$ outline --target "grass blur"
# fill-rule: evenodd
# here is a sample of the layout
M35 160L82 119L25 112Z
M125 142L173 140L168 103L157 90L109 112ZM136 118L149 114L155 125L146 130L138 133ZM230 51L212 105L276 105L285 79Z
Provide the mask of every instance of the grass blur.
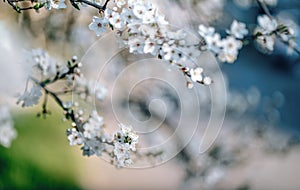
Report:
M16 116L14 120L16 128L18 132L18 138L13 142L12 147L8 149L0 147L0 189L71 189L73 190L80 189L78 184L76 182L76 175L78 172L78 161L76 155L79 154L71 151L65 135L66 125L67 124L62 122L60 116L50 116L46 119L34 117L33 113L29 114L21 115Z

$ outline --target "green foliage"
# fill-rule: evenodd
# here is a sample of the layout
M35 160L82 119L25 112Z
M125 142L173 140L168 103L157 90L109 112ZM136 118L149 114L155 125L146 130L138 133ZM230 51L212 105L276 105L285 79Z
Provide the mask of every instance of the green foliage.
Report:
M18 138L13 143L12 148L6 149L0 146L0 189L71 189L73 190L80 189L76 183L76 176L78 163L76 161L76 154L72 152L69 146L64 133L65 130L62 126L63 124L60 119L53 116L49 117L45 120L40 118L35 118L30 115L28 116L20 116L15 119L15 125L18 131Z

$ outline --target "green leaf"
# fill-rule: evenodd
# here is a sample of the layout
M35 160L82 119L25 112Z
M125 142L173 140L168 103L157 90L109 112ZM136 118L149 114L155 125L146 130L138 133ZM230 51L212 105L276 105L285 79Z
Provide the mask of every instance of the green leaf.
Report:
M39 8L41 8L45 6L45 3L44 2L39 4Z
M19 13L21 13L21 11L20 7L16 5L16 11Z
M40 8L38 3L36 4L32 7L36 10L38 10Z

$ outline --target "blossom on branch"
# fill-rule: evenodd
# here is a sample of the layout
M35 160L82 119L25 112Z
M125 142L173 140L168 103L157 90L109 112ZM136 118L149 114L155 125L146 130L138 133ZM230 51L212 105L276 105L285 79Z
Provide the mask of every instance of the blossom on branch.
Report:
M94 31L95 32L97 36L99 36L108 30L108 26L109 22L106 18L100 18L96 16L95 17L94 15L93 20L91 24L90 22L89 29Z
M52 8L57 9L63 9L67 8L67 5L65 4L65 0L42 0L39 2L44 3L45 3L45 7L47 10L51 10Z

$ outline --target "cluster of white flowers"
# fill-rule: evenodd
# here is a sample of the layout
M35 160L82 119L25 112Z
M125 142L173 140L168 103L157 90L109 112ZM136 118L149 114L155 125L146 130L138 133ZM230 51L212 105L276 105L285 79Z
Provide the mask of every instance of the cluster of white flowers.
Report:
M193 83L199 83L203 84L207 86L211 84L213 82L211 78L207 76L204 76L203 72L203 68L199 67L194 68L190 69L189 67L185 67L181 68L182 72L191 79L192 82L187 81L187 86L190 90L191 89L195 86L194 85Z
M100 18L95 16L92 23L88 27L95 32L97 37L111 28L114 29L121 42L128 48L130 53L137 54L150 54L161 59L177 66L182 65L187 61L196 60L201 52L198 45L188 45L186 41L186 33L182 30L172 30L165 19L165 18L152 3L146 2L142 0L122 0L118 1L115 1L113 8L107 8ZM224 54L220 55L223 59L229 59L228 56L235 53L231 49L236 48L231 46L237 44L229 38L226 42L224 40ZM210 77L204 77L200 80L191 80L198 83L210 85L211 81ZM237 30L241 28L234 28L234 34L237 34ZM185 73L189 78L192 74Z
M55 9L63 9L67 8L67 4L66 6L65 0L39 0L39 3L43 3L45 4L45 8L48 10L51 10L52 8Z
M243 43L242 41L244 37L248 34L248 31L245 24L241 22L234 20L232 24L231 25L230 30L226 32L229 34L227 37L222 39L220 34L215 32L215 28L211 27L207 27L203 25L199 25L199 31L198 31L201 37L205 40L205 44L203 48L204 48L212 52L217 56L220 61L224 62L233 63L237 58L239 51L242 47Z
M104 130L104 124L103 117L99 116L96 111L93 111L89 119L80 126L74 127L67 130L67 136L71 146L78 145L82 145L83 155L90 156L95 154L98 156L102 156L103 152L110 152L109 148L107 148L108 145L113 146L112 152L109 154L112 158L113 163L119 168L122 167L126 167L130 166L133 162L131 156L131 152L136 152L136 145L138 142L138 135L134 132L132 128L119 123L120 130L116 132L113 139L109 138L109 135L106 134Z
M72 128L68 129L66 133L71 146L79 145L82 146L83 155L91 156L93 155L102 156L103 152L106 152L110 156L117 167L122 167L129 166L132 162L130 155L130 151L136 151L135 146L137 143L138 136L134 133L130 127L120 124L120 129L112 140L104 131L104 120L96 111L92 111L89 118L85 119L83 108L79 107L79 102L62 101L57 93L50 91L47 87L48 84L53 84L58 81L65 81L68 88L60 92L64 93L73 93L86 100L88 104L93 96L98 100L104 100L107 94L108 90L99 83L97 81L87 80L80 71L81 63L77 61L77 57L73 57L71 61L69 61L66 67L58 66L47 53L42 50L33 50L29 55L29 59L26 59L33 70L37 70L37 73L32 71L30 73L29 78L33 83L32 87L28 92L28 83L24 94L19 98L18 102L22 102L22 106L25 107L34 105L38 103L42 95L42 91L45 91L45 95L50 94L62 108L64 110L65 118L72 121ZM112 146L112 149L107 148L108 145ZM46 107L43 111L47 113ZM38 77L41 73L43 77ZM46 102L42 105L45 106Z
M183 31L171 31L168 26L168 22L165 20L164 15L160 14L157 8L151 3L140 0L129 0L127 1L124 0L120 1L115 1L115 6L111 9L107 8L101 18L94 17L92 22L89 26L90 29L95 31L97 36L108 30L109 26L115 29L120 36L122 40L129 49L129 53L144 54L152 54L172 63L177 63L190 55L184 52L189 49L190 51L188 52L197 52L197 49L190 50L191 47L187 47L184 40L185 34Z
M84 141L82 133L77 131L75 128L71 128L73 129L68 129L66 133L71 146L80 145L82 145Z
M38 81L33 81L34 83L30 89L28 82L25 91L18 99L18 103L22 103L22 107L27 107L32 106L38 104L40 99L42 95L42 87L39 85L46 85L42 83L53 83L57 80L65 80L70 88L67 92L71 91L72 93L77 94L83 99L90 101L94 97L98 100L104 100L107 94L107 89L97 81L87 80L80 71L81 63L77 63L77 57L75 56L73 57L71 62L69 62L67 66L58 64L48 53L41 49L33 49L33 50L26 52L25 56L25 60L22 64L26 67L29 67L25 69L28 70L29 76L34 78ZM42 75L42 77L38 76ZM36 79L40 78L40 80Z
M114 156L116 164L119 167L130 166L128 165L132 164L132 160L130 156L130 151L136 151L136 145L138 142L138 136L132 129L132 127L123 125L124 124L119 124L120 130L115 134L114 139Z
M64 112L65 120L69 120L72 121L72 128L68 129L66 133L71 146L78 145L82 146L83 155L91 156L92 155L102 156L103 152L108 154L117 167L122 167L129 166L132 162L130 155L130 151L135 151L138 137L131 127L120 124L120 129L112 139L112 135L107 135L104 130L104 120L96 111L92 111L88 118L85 119L84 108L80 107L78 102L67 101L63 101L60 96L68 93L72 93L86 100L90 100L91 96L95 96L97 100L104 100L108 90L98 83L99 82L87 80L80 71L81 63L77 61L77 57L75 55L67 64L67 66L58 66L47 53L39 49L37 50L33 50L29 53L27 52L28 57L25 64L28 64L32 69L29 73L28 80L24 94L19 97L18 103L22 103L22 107L26 107L34 105L38 103L44 91L45 97L42 112L45 116L48 112L47 107L47 97L51 96ZM7 123L6 125L1 125L0 132L1 138L0 143L6 146L10 146L10 140L15 137L15 133ZM64 82L67 87L64 87L62 91L53 91L47 86L55 84L55 82ZM92 101L85 101L86 105ZM30 90L28 90L31 83L28 82L32 82ZM112 146L109 148L106 146Z
M84 156L85 155L92 156L90 155L96 154L97 156L101 156L102 152L105 148L106 135L105 134L103 129L104 125L103 117L99 116L97 112L94 109L91 114L88 120L80 126L75 127L67 130L67 136L71 146L78 145L83 145L81 144L85 145L82 148Z
M0 105L0 144L5 147L7 148L11 146L11 142L17 137L17 133L14 127L13 128L13 123L10 112L7 106L3 105Z
M276 37L279 37L283 42L287 43L289 48L291 49L295 47L296 46L295 39L295 33L293 29L289 27L279 24L276 19L271 17L267 15L261 15L257 17L257 19L258 25L255 30L256 40L257 43L261 49L265 52L271 52L275 49L274 48Z
M256 35L257 33L257 39L256 41L260 47L266 50L271 52L274 50L274 46L276 37L276 35L275 31L277 30L278 24L276 20L266 15L257 16L258 26L255 30Z
M122 41L128 48L130 53L141 54L150 54L171 63L181 63L189 59L195 59L202 51L206 49L214 53L221 62L233 63L237 58L244 41L249 32L244 23L234 20L231 25L230 30L227 30L228 35L224 38L211 27L200 25L198 32L205 42L205 46L200 42L198 46L192 45L188 45L186 41L186 34L181 30L175 31L171 30L166 20L164 15L160 14L157 8L151 3L140 0L115 0L112 8L106 8L105 12L100 14L100 18L95 16L92 23L89 26L90 29L95 31L96 35L99 36L110 28L114 29ZM270 52L273 51L276 36L289 46L289 50L295 49L296 45L294 36L294 32L291 28L278 24L275 19L268 15L258 16L258 26L254 32L255 39L262 48ZM278 0L259 0L259 3L269 6L275 6ZM254 1L252 0L246 1L251 5ZM241 4L246 3L241 1L235 1Z

